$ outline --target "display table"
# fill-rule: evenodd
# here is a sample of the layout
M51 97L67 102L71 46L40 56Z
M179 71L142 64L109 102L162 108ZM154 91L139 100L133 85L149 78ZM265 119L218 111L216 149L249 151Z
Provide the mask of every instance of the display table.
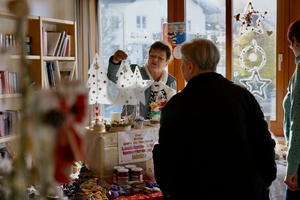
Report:
M138 194L127 196L121 196L113 200L138 200L142 199L155 200L164 200L164 198L163 197L161 192L162 191L148 194Z
M271 187L270 185L270 190L269 192L270 200L281 200L285 199L286 191L286 184L283 182L284 180L285 175L286 171L286 161L282 158L278 159L280 160L276 160L277 166L277 178L273 181Z
M84 161L86 165L91 171L93 173L98 175L102 179L112 179L113 167L117 165L126 165L124 164L120 164L119 159L119 152L118 143L119 141L118 136L119 138L118 132L104 132L94 131L88 128L87 129L85 139L85 147L86 151L85 153L86 157ZM137 139L139 146L143 145L148 141L143 141L143 134L145 133L149 134L149 132L154 133L158 139L158 128L152 126L144 125L144 129L132 129L129 131L122 132L124 133L141 135L141 137ZM140 167L145 168L145 161L139 162L133 162L129 164L134 164ZM150 152L152 157L152 146L148 144L147 147L148 155Z

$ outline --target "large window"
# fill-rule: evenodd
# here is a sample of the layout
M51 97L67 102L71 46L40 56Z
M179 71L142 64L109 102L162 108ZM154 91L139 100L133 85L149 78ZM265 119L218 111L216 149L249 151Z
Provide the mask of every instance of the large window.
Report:
M166 22L167 16L167 0L148 0L124 1L112 0L100 0L99 10L100 12L100 49L101 55L103 59L103 62L107 67L109 58L113 55L116 50L120 49L126 52L129 56L128 61L133 64L143 65L146 61L147 57L147 51L151 44L156 40L162 40L162 24ZM122 107L121 106L117 107L113 105L103 105L102 114L105 118L110 118L110 113L112 112L121 111ZM116 98L118 92L113 84L110 85L109 90L113 98Z
M246 0L233 0L233 42L232 40L233 54L232 73L233 81L246 87L256 98L260 104L265 115L270 116L272 120L276 120L276 37L276 9L276 0L270 0L263 1L259 0L254 0L250 2Z
M253 94L260 104L265 115L269 115L272 121L278 120L278 105L276 105L279 90L278 87L277 57L276 46L278 42L276 37L277 29L277 0L265 0L267 1L255 0L251 1L245 0L231 0L230 4L225 0L185 0L184 5L185 15L183 20L186 26L187 40L200 37L212 40L218 47L221 53L221 60L217 68L217 72L237 83L247 88ZM147 57L147 50L153 41L162 39L162 24L167 23L167 0L146 0L124 1L129 3L115 3L121 1L113 0L100 0L100 4L101 38L101 50L104 61L107 65L108 58L118 49L122 49L129 54L129 62L132 63L143 65ZM111 105L105 105L106 110L105 118L114 109ZM177 79L181 85L181 74L176 71L177 65L173 70L177 76ZM118 18L119 22L118 26L110 24L110 20ZM226 4L230 6L231 12L227 11ZM231 17L225 15L229 13L231 13ZM170 12L175 12L176 8ZM228 32L230 36L228 41ZM229 19L232 21L225 21Z
M217 68L217 72L225 76L226 74L225 64L226 58L226 53L225 48L226 50L225 36L226 32L225 11L225 0L215 0L211 1L203 0L186 0L186 12L187 32L187 40L195 38L204 38L212 40L218 47L220 51L221 55L221 60Z
M232 10L233 16L231 16L232 22L232 56L231 77L234 82L247 88L256 98L260 104L265 115L270 116L272 120L276 119L276 15L276 0L270 0L265 1L257 0L250 1L246 0L232 0ZM221 53L222 57L217 69L218 72L226 76L226 67L225 69L226 57L226 47L225 41L226 35L226 9L225 0L215 0L211 1L201 0L186 0L186 20L191 29L187 29L189 39L196 37L206 38L212 40L218 47Z

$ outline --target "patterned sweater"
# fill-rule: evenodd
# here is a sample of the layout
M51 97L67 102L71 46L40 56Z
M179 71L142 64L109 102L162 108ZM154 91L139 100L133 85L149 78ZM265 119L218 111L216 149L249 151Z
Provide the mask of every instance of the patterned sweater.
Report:
M298 55L295 60L296 64L296 68L291 78L287 89L287 93L285 97L283 102L284 114L284 134L286 139L286 143L289 148L288 150L287 163L287 174L297 174L298 167L300 164L300 55Z

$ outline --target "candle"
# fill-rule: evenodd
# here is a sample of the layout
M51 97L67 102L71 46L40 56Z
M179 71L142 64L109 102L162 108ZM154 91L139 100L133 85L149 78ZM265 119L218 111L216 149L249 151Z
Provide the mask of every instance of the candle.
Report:
M121 119L121 113L119 112L112 112L111 115L111 119L112 123L114 121L120 121Z

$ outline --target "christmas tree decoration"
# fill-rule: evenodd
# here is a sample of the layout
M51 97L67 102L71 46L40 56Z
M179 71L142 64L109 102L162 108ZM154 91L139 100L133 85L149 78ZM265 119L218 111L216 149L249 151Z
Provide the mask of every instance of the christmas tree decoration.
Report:
M89 77L86 85L89 89L90 87L89 96L89 104L101 103L104 104L113 104L113 101L107 89L110 84L110 82L108 78L107 77L107 70L106 68L101 61L100 56L96 53L94 57L93 61L88 71L88 73Z
M244 13L240 13L236 14L233 16L235 20L241 24L240 31L240 35L242 35L249 31L253 31L257 33L262 34L263 32L262 26L261 24L262 20L268 12L266 11L258 11L254 10L254 8L251 2L249 2L248 5L247 5ZM255 24L254 22L255 20Z
M151 80L144 80L141 75L139 68L139 67L136 66L134 73L135 81L135 87L134 92L136 96L136 97L138 100L139 98L138 103L140 102L145 105L145 90L149 88L153 83L155 81Z
M114 103L115 106L126 105L136 105L137 103L137 99L134 92L135 87L134 82L135 84L135 80L134 75L131 70L128 63L126 61L122 61L122 62L118 71L116 75L118 78L116 85L117 90L119 90L118 96L117 97Z
M256 70L254 70L249 78L243 79L240 80L240 84L241 83L248 88L247 89L253 94L253 95L258 96L263 99L265 100L266 98L266 93L265 89L272 81L269 79L262 79L258 71Z

